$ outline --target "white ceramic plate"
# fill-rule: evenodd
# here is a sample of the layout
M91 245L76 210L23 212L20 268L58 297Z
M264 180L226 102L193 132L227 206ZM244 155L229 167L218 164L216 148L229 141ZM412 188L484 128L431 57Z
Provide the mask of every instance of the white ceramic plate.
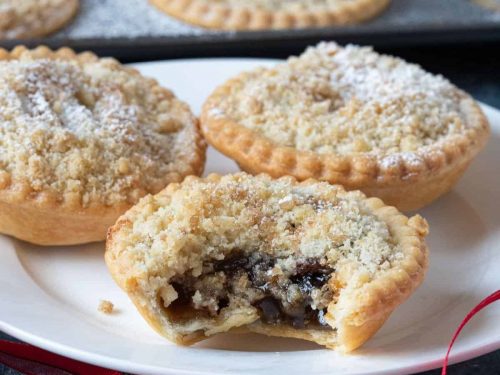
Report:
M431 233L428 242L431 250L430 269L423 285L404 305L397 309L383 328L363 348L352 355L345 356L304 341L249 335L222 335L189 348L176 346L166 341L150 329L121 290L113 283L103 263L103 243L75 247L41 248L0 236L0 329L20 339L60 354L87 362L132 373L151 374L297 374L400 374L421 371L440 366L452 332L469 310L484 297L500 287L500 172L500 111L484 106L492 125L493 136L487 148L472 165L456 189L420 212L430 222ZM203 101L215 86L239 71L274 62L267 60L233 59L215 59L150 63L137 65L142 72L159 80L192 106L197 113ZM500 304L494 304L479 314L464 330L452 353L452 362L461 361L500 348ZM225 173L238 170L235 163L209 149L207 172ZM109 299L116 305L116 312L109 316L96 311L100 299Z

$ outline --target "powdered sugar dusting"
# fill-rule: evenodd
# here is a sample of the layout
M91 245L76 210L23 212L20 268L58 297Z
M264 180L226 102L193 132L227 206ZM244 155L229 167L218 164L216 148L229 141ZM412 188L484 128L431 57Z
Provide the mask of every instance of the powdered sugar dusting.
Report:
M15 180L27 181L35 191L52 189L62 194L73 193L81 194L83 205L93 201L108 204L126 201L134 202L146 192L157 192L169 182L172 174L182 174L188 172L190 167L176 159L181 156L189 161L195 151L195 120L188 108L165 92L151 88L151 82L136 74L132 74L112 60L100 60L83 65L75 60L53 60L32 58L28 51L18 60L0 61L0 169L9 172Z
M368 153L381 158L394 153L401 153L410 165L418 163L410 155L445 138L460 134L470 126L462 109L463 101L473 101L470 97L461 91L444 78L425 72L421 67L390 56L377 54L370 48L351 45L343 47L331 42L309 48L300 57L292 57L285 63L270 69L259 69L241 76L241 80L233 85L233 94L221 99L214 107L243 125L262 134L278 144L319 153L336 153L345 154ZM396 159L388 159L386 163L391 164Z
M208 113L211 117L215 117L215 118L224 116L224 111L219 108L213 107L215 108L210 108L209 112Z
M382 158L379 165L383 168L388 169L392 168L397 167L402 163L408 166L419 166L422 164L423 160L418 154L410 152L401 152L397 153L391 154Z
M396 58L380 55L374 52L371 47L360 47L348 44L344 49L332 43L321 43L315 49L311 49L312 53L332 54L332 62L336 65L334 70L331 74L331 84L339 93L345 102L355 98L363 102L376 101L382 104L389 103L403 96L412 97L425 95L429 102L449 97L449 93L453 88L449 81L438 75L433 75L424 71L417 65L408 63ZM457 103L445 100L446 109L450 111L457 109Z

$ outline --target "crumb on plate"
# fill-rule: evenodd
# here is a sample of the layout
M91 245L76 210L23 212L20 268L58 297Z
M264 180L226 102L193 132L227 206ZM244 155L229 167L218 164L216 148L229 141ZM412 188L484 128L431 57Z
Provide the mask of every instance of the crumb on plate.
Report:
M114 308L114 304L111 302L107 300L101 300L98 307L98 311L99 311L105 314L110 314L112 313Z

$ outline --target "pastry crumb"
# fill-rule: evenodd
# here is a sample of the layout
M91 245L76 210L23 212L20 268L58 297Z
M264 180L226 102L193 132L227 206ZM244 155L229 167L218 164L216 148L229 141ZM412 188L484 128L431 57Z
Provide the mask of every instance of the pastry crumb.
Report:
M114 304L108 300L101 300L98 307L98 311L99 311L105 314L109 314L113 313L114 308Z

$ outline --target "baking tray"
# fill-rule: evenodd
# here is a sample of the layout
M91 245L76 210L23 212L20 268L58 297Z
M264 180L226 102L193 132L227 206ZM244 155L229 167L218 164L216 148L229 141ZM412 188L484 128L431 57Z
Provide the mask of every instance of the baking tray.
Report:
M230 32L212 31L192 26L176 20L158 11L145 0L81 0L81 8L76 18L63 30L48 38L40 39L0 42L3 47L10 48L20 43L32 46L43 44L53 47L69 46L79 50L89 49L101 54L112 55L123 60L145 60L165 58L248 55L259 56L278 56L301 50L306 46L322 40L336 40L341 43L356 43L373 45L377 47L391 47L451 43L464 43L500 41L500 13L480 7L474 0L393 0L388 9L380 16L369 22L355 26L292 30L244 32Z

